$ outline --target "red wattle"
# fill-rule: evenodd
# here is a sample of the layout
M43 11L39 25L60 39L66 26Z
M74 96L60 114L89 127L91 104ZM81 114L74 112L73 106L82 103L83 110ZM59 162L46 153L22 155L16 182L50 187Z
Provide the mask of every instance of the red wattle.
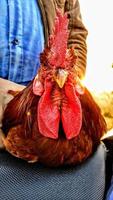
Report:
M65 85L65 96L66 94L67 103L63 103L62 106L62 110L61 117L64 130L65 134L67 139L71 139L75 137L79 134L82 124L82 112L81 105L80 101L75 92L75 88L70 84L69 83Z
M39 130L40 132L43 136L55 139L59 138L58 137L59 126L60 116L60 112L59 114L58 106L53 104L51 96L52 88L52 84L46 81L45 86L45 90L43 94L40 98L38 106L38 122Z

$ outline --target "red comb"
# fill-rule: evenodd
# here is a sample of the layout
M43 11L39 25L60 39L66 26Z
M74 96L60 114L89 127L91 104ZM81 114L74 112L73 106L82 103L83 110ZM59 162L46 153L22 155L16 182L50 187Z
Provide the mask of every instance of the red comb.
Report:
M58 66L62 67L64 63L66 55L67 43L69 33L68 30L68 23L67 14L62 15L60 11L57 10L57 13L55 21L55 26L53 32L50 37L49 40L49 45L48 43L49 49L48 61L51 66L60 67Z
M69 66L69 69L72 65L72 67L75 65L77 57L75 54L75 52L74 48L71 48L67 49L67 43L69 34L68 27L68 21L66 12L63 16L59 10L57 10L57 14L55 20L55 25L52 34L50 35L47 47L45 48L43 52L40 56L40 62L47 66L48 64L50 68L58 68L60 67L65 68Z

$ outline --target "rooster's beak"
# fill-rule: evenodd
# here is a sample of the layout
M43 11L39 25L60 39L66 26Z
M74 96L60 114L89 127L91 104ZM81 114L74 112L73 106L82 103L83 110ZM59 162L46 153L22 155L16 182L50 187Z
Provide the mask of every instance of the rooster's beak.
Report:
M57 75L54 76L54 78L60 88L64 88L63 87L66 81L68 74L68 72L63 69L58 69Z

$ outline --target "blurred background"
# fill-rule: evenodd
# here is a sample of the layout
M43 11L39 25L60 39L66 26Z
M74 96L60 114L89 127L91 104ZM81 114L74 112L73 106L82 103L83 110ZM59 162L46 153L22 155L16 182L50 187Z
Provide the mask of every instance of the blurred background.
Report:
M106 0L80 0L80 4L83 21L87 28L89 33L87 41L88 47L87 69L86 74L85 83L87 87L91 90L96 92L109 91L113 91L113 25L112 21L113 17L113 6L112 0L104 1Z

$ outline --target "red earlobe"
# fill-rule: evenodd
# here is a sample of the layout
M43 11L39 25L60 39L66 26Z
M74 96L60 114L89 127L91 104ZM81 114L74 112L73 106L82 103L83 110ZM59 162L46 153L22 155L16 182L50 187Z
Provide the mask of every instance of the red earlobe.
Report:
M33 83L33 93L36 95L41 96L44 90L43 84L39 81L38 76L39 75L37 75L34 80Z
M84 93L84 87L79 84L76 84L75 86L75 90L76 94L81 95L85 94Z

